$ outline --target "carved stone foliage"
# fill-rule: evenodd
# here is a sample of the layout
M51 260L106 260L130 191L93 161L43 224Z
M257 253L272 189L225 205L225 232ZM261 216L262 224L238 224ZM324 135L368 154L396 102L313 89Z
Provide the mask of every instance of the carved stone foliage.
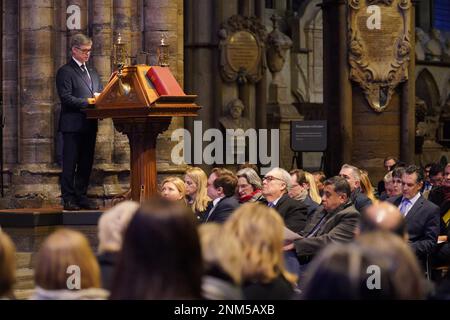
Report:
M410 9L411 5L410 0L348 0L348 40L350 72L350 78L359 84L364 91L368 104L377 112L382 112L388 105L396 86L400 83L408 79L408 67L411 47L410 38Z
M219 32L220 44L220 63L221 75L224 81L232 82L236 81L241 84L248 82L255 83L261 79L264 73L266 68L264 56L265 48L266 31L264 25L255 17L246 17L238 15L234 15L221 25Z

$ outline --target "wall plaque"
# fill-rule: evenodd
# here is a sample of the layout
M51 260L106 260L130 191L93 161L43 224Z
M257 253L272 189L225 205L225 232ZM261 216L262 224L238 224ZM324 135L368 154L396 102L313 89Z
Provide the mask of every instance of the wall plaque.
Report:
M391 98L395 88L399 83L408 79L409 54L411 49L410 38L410 10L411 4L410 0L348 0L348 40L350 72L350 78L361 86L369 104L375 111L380 112L386 108Z
M264 46L266 35L265 27L259 21L256 17L246 17L235 15L228 19L225 23L223 23L219 32L220 42L220 60L221 74L223 79L228 82L232 82L237 81L242 84L248 81L254 83L259 81L264 73L266 67L264 57Z

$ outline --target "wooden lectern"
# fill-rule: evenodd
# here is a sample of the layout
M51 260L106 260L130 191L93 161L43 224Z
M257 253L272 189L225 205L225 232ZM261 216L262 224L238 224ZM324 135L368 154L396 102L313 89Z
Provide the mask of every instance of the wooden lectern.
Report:
M137 201L145 200L157 192L156 145L157 135L168 129L172 117L196 116L200 107L194 103L196 95L159 95L154 85L147 75L148 70L153 67L143 65L123 67L120 77L116 71L111 77L103 92L98 96L93 107L86 110L87 117L99 119L112 118L116 129L128 136L130 147L130 167L131 171L130 184L132 200Z

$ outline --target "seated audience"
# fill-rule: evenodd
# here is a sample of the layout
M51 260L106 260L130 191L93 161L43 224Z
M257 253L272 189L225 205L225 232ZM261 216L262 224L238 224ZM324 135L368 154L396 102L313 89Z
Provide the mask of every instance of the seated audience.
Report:
M208 207L211 203L211 199L207 196L207 180L208 178L205 172L201 169L196 167L192 167L187 170L184 179L186 190L186 196L188 204L196 215L197 219L201 221L205 213L208 209Z
M321 196L315 180L313 175L310 173L305 171L305 176L308 183L309 189L309 195L313 201L320 205L321 202Z
M399 207L400 211L405 218L407 228L409 237L409 241L418 258L425 264L428 255L432 253L436 246L439 233L440 221L439 207L435 205L421 196L420 191L423 185L423 181L424 177L421 169L415 165L411 165L405 169L402 179L402 195L400 196L388 199L388 201Z
M164 179L161 185L161 196L171 201L174 201L186 204L186 189L184 181L178 177L171 176Z
M430 194L432 190L438 188L443 184L444 178L444 168L438 163L433 163L430 168L429 171L429 184L427 188L423 187L421 191L423 196L427 199L428 199Z
M66 229L59 229L49 235L43 243L37 255L35 271L35 279L36 289L31 299L34 300L95 300L108 298L108 291L101 289L101 284L100 269L98 263L86 237L81 233L77 231Z
M373 203L377 202L378 200L375 196L373 187L367 171L361 168L360 173L360 180L361 192L368 197L371 201Z
M423 277L416 259L408 245L400 238L392 233L380 232L375 232L362 235L355 243L345 244L333 244L323 250L314 260L309 267L302 298L306 300L363 300L367 299L396 300L416 300L425 298L425 286Z
M379 196L379 200L384 201L389 198L395 196L393 185L393 180L392 171L389 171L384 177L383 179L384 183L384 191L380 193L381 192L378 192Z
M301 265L307 265L318 252L331 243L340 242L350 242L355 236L356 229L360 219L360 215L350 200L350 187L348 183L344 178L336 176L325 181L324 186L324 194L322 198L322 204L314 213L301 233L299 238L289 245L285 245L285 250L295 250Z
M276 211L261 204L257 203L247 203L238 208L228 221L224 224L224 232L227 237L235 236L239 240L244 260L241 271L242 279L242 288L245 299L252 300L268 300L289 299L293 296L296 280L295 276L285 270L282 251L284 234L284 223Z
M394 168L395 166L398 162L397 158L392 156L388 156L383 160L384 167L387 173L391 172ZM378 182L377 189L378 195L381 195L385 190L385 182L382 180Z
M262 183L261 179L257 173L253 169L249 168L244 168L237 172L238 183L237 183L239 198L240 203L250 202L254 202L258 201L262 199Z
M402 177L405 171L405 167L401 166L397 166L399 167L395 167L392 171L392 196L390 197L396 197L402 195Z
M298 233L304 229L307 216L307 207L302 203L290 198L288 193L291 187L291 177L288 172L280 168L274 168L267 173L263 179L263 188L262 192L265 199L261 202L275 209L282 217L287 228L296 233Z
M323 194L323 190L324 186L323 183L324 183L326 179L326 175L321 171L316 171L312 173L313 176L317 187L319 192L320 198Z
M208 209L204 216L203 222L216 222L221 223L225 222L232 213L239 205L239 203L235 196L238 178L230 171L222 168L214 168L211 173L208 179L207 194L213 200L212 204Z
M319 204L311 199L309 192L310 188L310 184L306 178L305 171L299 169L295 169L290 171L291 179L291 187L288 193L289 197L302 203L307 207L307 213L309 217L317 208Z
M209 300L238 300L242 299L242 293L240 288L241 280L241 273L242 263L244 263L239 241L236 237L230 236L225 233L221 224L213 223L199 225L199 231L203 260L205 268L205 272L202 283L202 297Z
M131 219L139 207L138 202L128 201L123 201L117 205L102 214L98 223L98 234L99 242L97 258L100 266L102 281L102 287L110 291L112 285L112 281L118 258L122 245L124 233Z
M118 262L111 294L111 299L125 300L146 299L197 299L201 297L201 281L203 270L200 245L195 220L190 209L179 203L173 202L160 198L153 198L142 204L130 222L125 234L121 252Z
M360 171L357 167L346 164L344 164L341 168L339 175L340 176L346 179L349 184L351 190L351 194L350 199L358 211L361 212L367 207L373 203L361 190L361 176Z
M13 286L16 280L16 250L14 244L9 236L4 232L0 228L0 300L15 299L13 291Z

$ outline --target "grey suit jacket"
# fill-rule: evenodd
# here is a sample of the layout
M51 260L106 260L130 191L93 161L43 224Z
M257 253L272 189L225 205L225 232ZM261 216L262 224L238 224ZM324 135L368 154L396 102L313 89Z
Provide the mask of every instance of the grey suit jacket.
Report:
M337 208L334 212L328 213L325 211L322 205L316 210L301 234L304 238L295 241L294 243L296 252L299 257L312 256L316 255L320 250L330 243L341 242L349 242L355 237L355 229L359 223L360 215L356 208L351 203L347 203L344 207ZM305 238L309 235L324 216L325 221L322 224L314 236L309 238Z

